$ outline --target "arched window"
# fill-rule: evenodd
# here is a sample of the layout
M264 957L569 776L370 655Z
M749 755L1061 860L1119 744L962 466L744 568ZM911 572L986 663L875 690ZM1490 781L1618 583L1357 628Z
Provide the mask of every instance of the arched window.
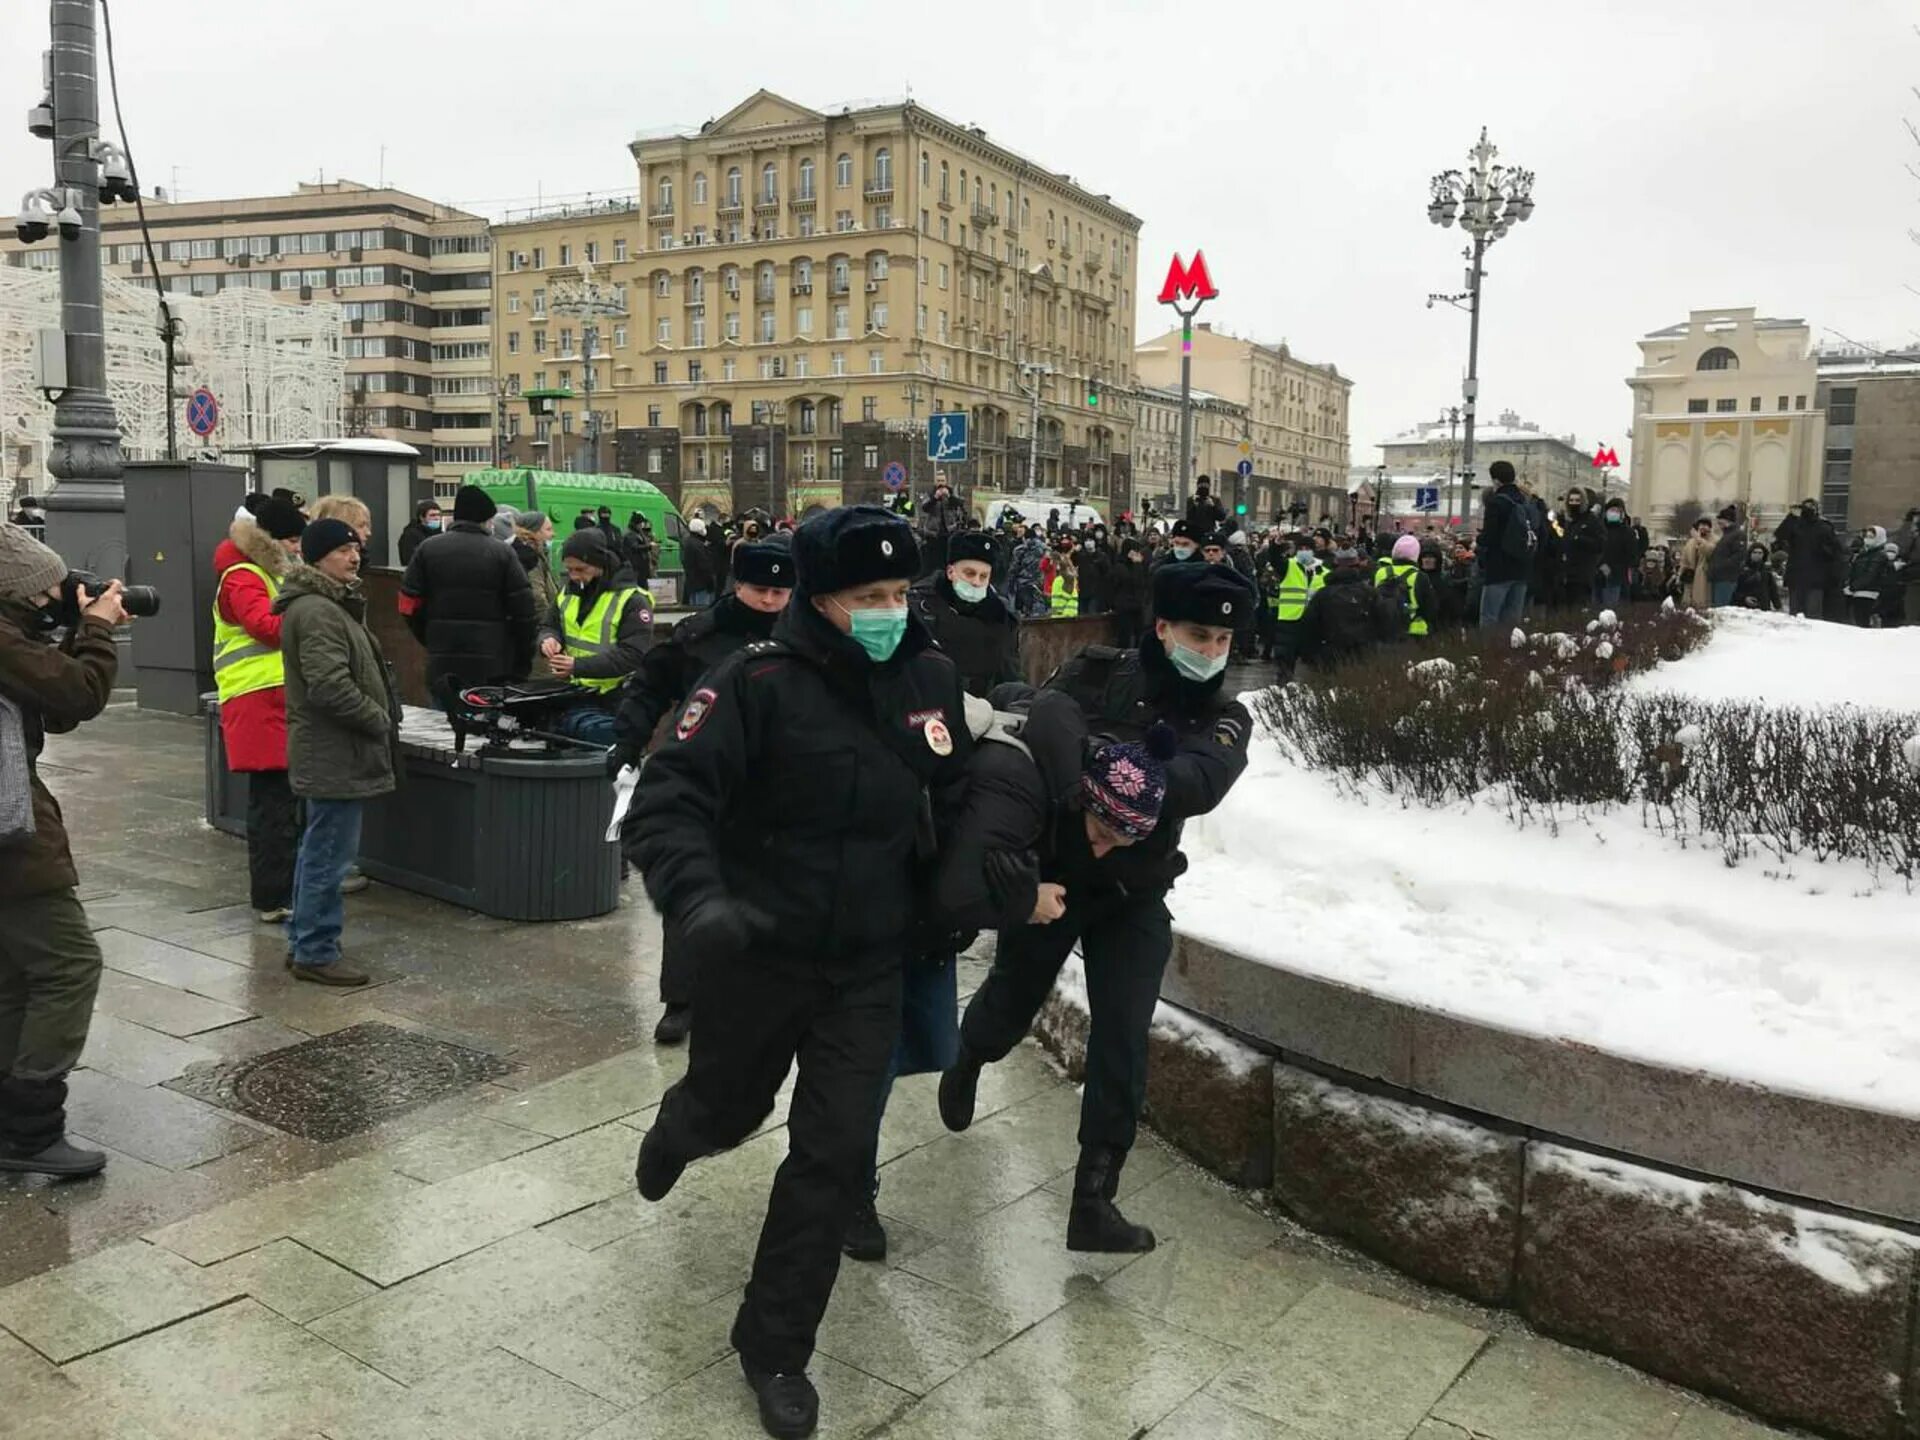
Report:
M738 206L741 202L742 173L738 167L732 167L727 171L725 179L725 202L731 206Z
M874 153L874 182L878 188L892 188L891 154L888 148L883 147Z
M664 211L671 211L673 203L673 182L671 177L664 176L659 180L657 188L659 208Z
M692 303L699 303L704 301L704 272L699 268L692 268L687 273L688 300Z
M763 166L762 175L762 197L766 200L773 200L777 198L777 167L773 162L769 162Z
M942 161L940 167L940 201L945 202L950 201L950 174L948 162Z
M928 152L923 151L920 158L920 183L924 188L930 181L930 157Z
M977 208L981 208L983 192L981 179L976 175L974 182L973 195L973 205Z
M706 204L709 198L708 179L704 172L697 172L693 178L692 185L692 199L695 204Z
M1027 228L1031 222L1030 202L1023 197L1020 202L1020 225L1023 230Z
M1737 370L1739 366L1737 354L1725 347L1715 347L1708 350L1700 356L1696 368L1701 371L1722 371Z
M803 158L798 166L798 193L801 198L812 198L814 193L815 164L811 158Z
M842 153L836 159L836 188L844 189L849 187L852 183L853 174L852 161L850 155Z
M799 259L794 262L792 269L794 285L812 286L812 263L810 259Z

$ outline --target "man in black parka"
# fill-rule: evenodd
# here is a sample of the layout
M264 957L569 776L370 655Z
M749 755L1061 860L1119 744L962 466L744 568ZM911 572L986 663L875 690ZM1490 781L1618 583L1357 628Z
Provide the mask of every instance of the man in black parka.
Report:
M948 537L946 567L915 585L909 595L909 603L943 650L954 659L968 693L983 698L998 684L1019 679L1018 621L1000 594L992 589L993 544L983 531L961 531Z
M796 1058L799 1072L788 1118L789 1152L775 1178L752 1274L730 1335L770 1435L807 1436L817 1422L818 1398L805 1372L838 1269L845 1221L854 1206L888 1060L901 1027L903 966L916 911L915 865L931 861L926 787L960 779L971 746L958 671L911 615L905 598L919 558L911 527L880 507L854 506L817 514L794 532L797 589L768 641L745 646L704 677L641 774L625 845L665 923L679 928L697 966L688 1073L668 1092L640 1149L636 1178L643 1198L662 1199L689 1163L742 1142L764 1119Z

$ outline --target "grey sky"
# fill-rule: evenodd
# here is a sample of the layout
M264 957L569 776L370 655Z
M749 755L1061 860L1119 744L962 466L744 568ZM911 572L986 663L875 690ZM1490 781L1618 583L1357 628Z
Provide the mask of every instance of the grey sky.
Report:
M1078 179L1142 216L1140 334L1156 334L1170 317L1151 303L1170 252L1204 246L1221 295L1204 318L1337 364L1354 379L1354 463L1375 464L1378 440L1458 398L1467 316L1423 303L1427 292L1461 289L1460 234L1425 221L1427 177L1463 160L1483 123L1508 160L1538 171L1536 216L1491 251L1483 344L1483 416L1510 407L1556 431L1624 446L1635 338L1700 306L1751 304L1872 342L1911 343L1920 327L1920 253L1907 238L1920 195L1902 115L1919 117L1920 9L1886 0L1534 3L1212 3L972 4L580 3L545 8L518 0L338 0L322 7L277 0L122 0L116 9L122 94L144 184L173 181L192 199L281 191L320 172L374 181L384 142L388 180L433 197L483 207L634 184L624 144L634 131L714 117L762 85L814 106L911 91L924 104ZM19 122L37 94L45 8L29 0L0 4L0 169L8 201L48 175L49 153Z

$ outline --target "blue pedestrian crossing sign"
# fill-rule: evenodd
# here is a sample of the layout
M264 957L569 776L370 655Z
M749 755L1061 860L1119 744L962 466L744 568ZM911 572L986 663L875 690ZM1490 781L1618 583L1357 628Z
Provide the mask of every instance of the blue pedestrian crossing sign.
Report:
M935 463L963 463L969 459L968 413L963 412L935 412L929 418L927 457Z
M1416 487L1414 509L1424 513L1436 512L1439 507L1439 487Z

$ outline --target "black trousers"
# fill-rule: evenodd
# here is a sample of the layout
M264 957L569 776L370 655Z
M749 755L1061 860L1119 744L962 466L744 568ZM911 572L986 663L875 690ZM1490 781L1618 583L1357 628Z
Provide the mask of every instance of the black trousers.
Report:
M1299 655L1301 620L1282 621L1274 618L1271 629L1271 649L1279 678L1284 681L1293 674Z
M660 998L663 1004L671 1006L690 1006L694 999L697 972L693 959L676 925L663 918L662 959L660 982Z
M290 788L288 772L282 770L248 772L247 831L251 905L259 911L290 907L297 854L302 829L298 801Z
M738 1145L765 1119L794 1060L799 1072L788 1119L789 1151L774 1180L751 1276L732 1329L732 1343L750 1365L775 1373L804 1371L837 1276L846 1219L858 1199L881 1091L902 1022L902 956L875 954L848 968L855 978L826 977L809 964L774 950L704 962L696 976L688 1072L664 1097L654 1128L671 1152L689 1161Z
M1160 894L1133 897L1081 911L1074 906L1069 888L1069 909L1058 922L1001 931L989 976L969 1003L961 1024L962 1042L976 1057L998 1062L1025 1036L1076 941L1082 946L1091 1015L1078 1142L1084 1147L1106 1147L1125 1152L1133 1146L1145 1095L1148 1033L1171 948L1170 915Z

